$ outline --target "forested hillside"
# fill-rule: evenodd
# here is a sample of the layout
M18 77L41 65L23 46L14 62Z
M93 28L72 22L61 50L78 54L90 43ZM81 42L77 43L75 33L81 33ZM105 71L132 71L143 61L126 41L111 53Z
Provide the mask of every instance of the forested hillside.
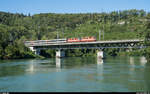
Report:
M36 57L29 49L24 46L23 42L27 40L39 40L56 39L57 37L57 33L59 33L59 38L79 37L88 36L94 36L98 39L98 34L99 30L104 30L105 34L105 36L104 40L108 40L135 39L144 39L146 33L149 20L150 13L147 13L143 10L138 10L132 9L134 10L115 11L110 13L104 13L106 12L101 13L69 14L64 14L46 13L31 15L18 14L18 13L15 14L3 12L0 12L0 58L2 59L23 58L29 58ZM91 54L95 52L95 50L90 50L84 49L86 50L67 50L67 56L82 56L86 55L83 53L86 53ZM51 50L41 51L41 55L48 57L54 57L55 51ZM118 51L118 49L111 49L106 51L109 53L107 54L112 55L116 55ZM77 52L76 54L72 54L70 53L75 53L73 52Z

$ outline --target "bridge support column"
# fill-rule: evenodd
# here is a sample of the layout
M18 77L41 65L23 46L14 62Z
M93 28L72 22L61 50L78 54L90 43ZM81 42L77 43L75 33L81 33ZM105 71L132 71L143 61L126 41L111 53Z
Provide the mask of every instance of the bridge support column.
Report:
M65 57L65 52L60 49L56 51L56 57L58 58Z
M103 51L101 50L97 50L97 58L103 59L104 58L103 53Z
M34 49L33 47L29 47L29 49L37 55L40 55L40 49Z
M35 50L33 47L29 47L30 50L34 52Z
M36 55L40 55L40 49L36 49L35 52Z

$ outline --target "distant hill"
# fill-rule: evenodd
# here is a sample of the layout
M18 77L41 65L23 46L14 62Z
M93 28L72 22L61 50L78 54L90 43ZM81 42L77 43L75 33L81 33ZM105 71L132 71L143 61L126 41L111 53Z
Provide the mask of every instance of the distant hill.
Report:
M105 33L105 40L126 39L140 39L144 38L145 26L148 20L146 18L149 13L147 13L143 10L139 10L133 9L134 10L115 11L108 13L102 12L104 13L90 13L70 14L66 14L46 13L36 14L32 16L28 15L21 14L15 13L17 14L2 12L0 12L0 58L9 58L11 57L16 58L20 58L29 57L32 55L27 48L23 46L23 41L28 40L36 40L53 39L57 38L57 32L59 32L59 38L77 37L90 36L95 36L98 40L98 34L99 30L104 31ZM15 50L10 50L13 49Z

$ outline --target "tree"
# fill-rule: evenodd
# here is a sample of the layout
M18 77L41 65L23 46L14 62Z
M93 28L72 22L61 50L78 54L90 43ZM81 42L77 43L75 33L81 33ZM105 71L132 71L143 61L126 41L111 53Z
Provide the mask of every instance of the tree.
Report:
M39 39L39 40L43 39L45 40L57 38L57 30L61 32L59 32L59 38L80 37L90 36L94 36L98 38L98 30L103 28L102 27L104 26L105 38L105 40L111 40L118 39L116 40L127 39L135 39L137 38L137 34L140 34L146 31L145 39L145 43L149 45L149 35L150 23L146 24L147 28L145 31L145 19L146 17L149 21L150 19L150 13L146 13L144 10L140 10L132 9L133 10L115 11L114 11L110 13L90 13L82 14L84 13L76 14L66 14L46 13L36 14L32 16L33 15L26 15L15 13L16 14L10 13L0 12L0 58L24 58L35 57L31 51L27 48L24 46L23 42L26 40L35 40ZM67 54L69 55L67 56L83 56L84 53L94 53L88 49L83 51L81 50L69 50ZM109 55L117 55L118 52L117 49L112 49L108 50ZM55 51L53 50L46 50L48 51L43 51L44 55L46 52L47 56L55 56L53 52ZM142 19L142 23L137 20ZM64 33L60 31L62 31L63 28L64 32ZM148 54L148 49L147 52Z
M150 15L147 16L148 21L146 26L146 30L145 41L145 45L148 46L145 50L145 56L146 56L148 61L150 61L150 23L149 18L150 20Z

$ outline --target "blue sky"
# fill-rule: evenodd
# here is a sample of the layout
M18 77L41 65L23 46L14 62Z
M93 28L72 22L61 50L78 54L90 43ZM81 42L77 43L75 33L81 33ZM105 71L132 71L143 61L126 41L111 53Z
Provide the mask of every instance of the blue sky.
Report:
M0 3L0 11L15 13L21 13L26 14L31 13L29 14L47 13L93 13L97 12L98 13L103 11L104 12L110 12L116 10L136 9L143 9L150 12L150 0L1 0Z

